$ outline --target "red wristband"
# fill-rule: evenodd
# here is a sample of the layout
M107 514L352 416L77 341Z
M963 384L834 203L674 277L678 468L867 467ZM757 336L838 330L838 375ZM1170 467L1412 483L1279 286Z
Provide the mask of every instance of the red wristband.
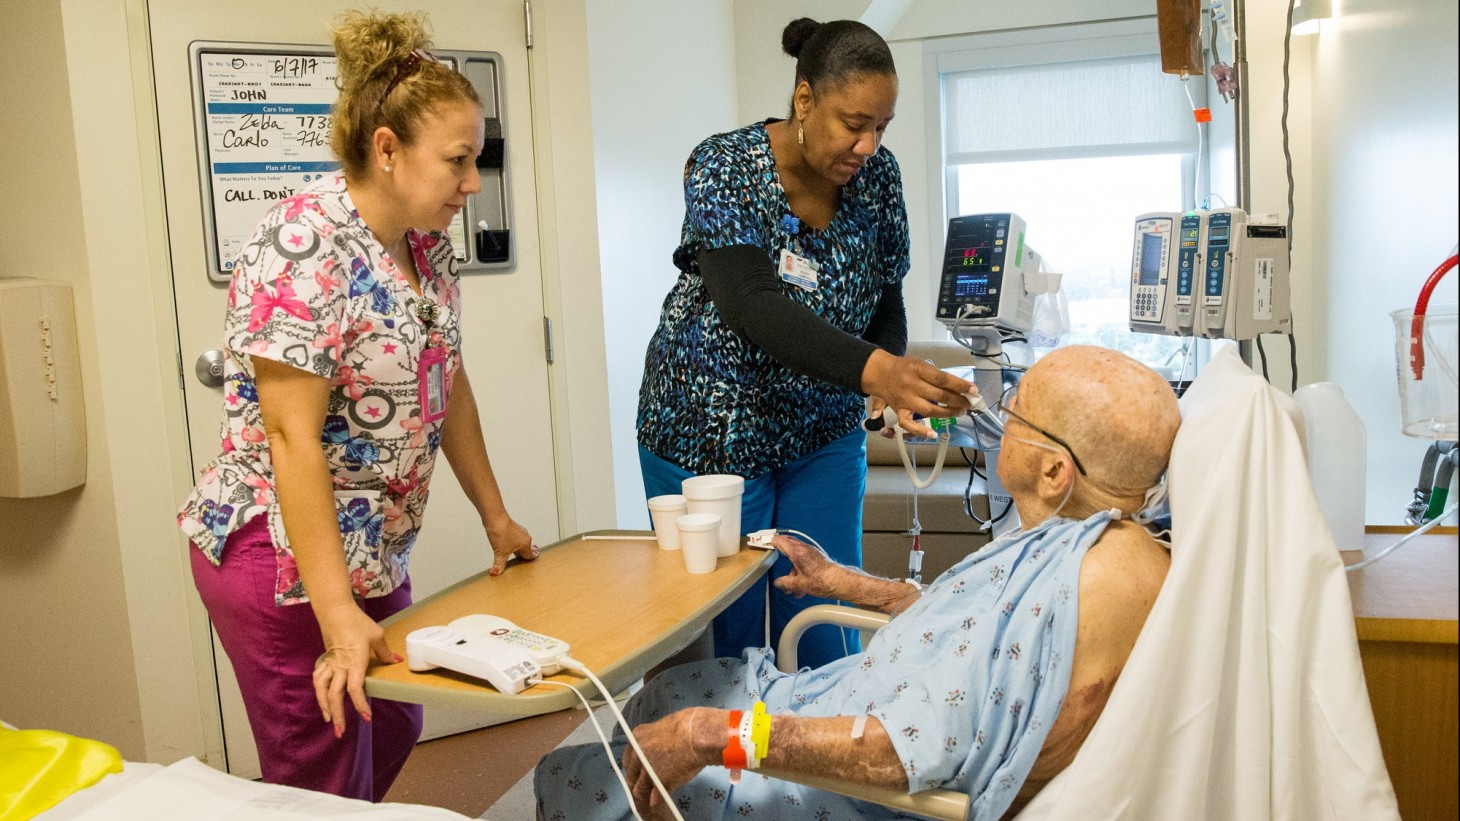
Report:
M738 780L739 771L747 766L747 755L740 742L740 727L743 712L739 710L731 710L729 714L727 724L727 744L723 752L723 765L731 770L732 780Z

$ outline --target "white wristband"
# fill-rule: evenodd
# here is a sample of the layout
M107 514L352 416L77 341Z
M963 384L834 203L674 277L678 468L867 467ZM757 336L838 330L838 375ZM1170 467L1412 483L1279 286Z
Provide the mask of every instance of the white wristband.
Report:
M756 750L753 740L753 711L747 710L743 714L740 730L740 737L742 748L746 753L747 770L757 770L760 762L756 755Z
M902 580L906 583L912 586L914 590L920 593L923 589L923 585L919 582L910 578Z

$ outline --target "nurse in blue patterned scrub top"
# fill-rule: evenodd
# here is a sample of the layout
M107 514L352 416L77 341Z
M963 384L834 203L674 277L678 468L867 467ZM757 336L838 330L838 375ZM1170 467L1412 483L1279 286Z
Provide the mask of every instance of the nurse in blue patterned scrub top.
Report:
M822 24L803 18L785 27L783 49L797 60L791 115L710 137L694 149L685 167L686 212L674 263L680 274L663 305L662 318L648 348L636 425L647 496L679 493L681 480L692 475L733 474L746 478L741 532L770 528L793 529L813 536L838 562L860 567L861 503L865 484L864 394L898 409L906 428L927 431L911 414L948 417L966 409L970 384L904 355L907 337L901 282L909 267L908 229L899 170L892 153L879 145L896 106L897 78L887 43L869 27L849 20ZM732 656L764 642L764 579L714 622L715 655ZM857 638L823 626L804 641L807 663L814 667L857 650ZM793 600L771 589L771 643L791 617L818 599ZM771 579L790 571L783 558L771 572Z

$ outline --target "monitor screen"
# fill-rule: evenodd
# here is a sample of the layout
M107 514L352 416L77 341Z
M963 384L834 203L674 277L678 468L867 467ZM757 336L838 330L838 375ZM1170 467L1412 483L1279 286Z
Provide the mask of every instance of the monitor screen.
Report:
M980 297L988 295L989 281L989 275L985 273L960 273L955 277L953 296L959 298Z
M1139 285L1158 285L1160 281L1160 270L1165 248L1164 234L1147 233L1142 236L1141 259L1138 280Z

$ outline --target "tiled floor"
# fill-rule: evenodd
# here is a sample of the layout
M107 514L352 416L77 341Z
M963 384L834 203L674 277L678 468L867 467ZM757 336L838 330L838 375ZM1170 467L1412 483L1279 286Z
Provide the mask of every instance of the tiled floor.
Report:
M524 719L429 741L418 744L385 800L443 807L473 818L478 817L533 768L539 759L554 748L586 719L585 710L573 709ZM493 821L515 821L519 820L494 817Z

